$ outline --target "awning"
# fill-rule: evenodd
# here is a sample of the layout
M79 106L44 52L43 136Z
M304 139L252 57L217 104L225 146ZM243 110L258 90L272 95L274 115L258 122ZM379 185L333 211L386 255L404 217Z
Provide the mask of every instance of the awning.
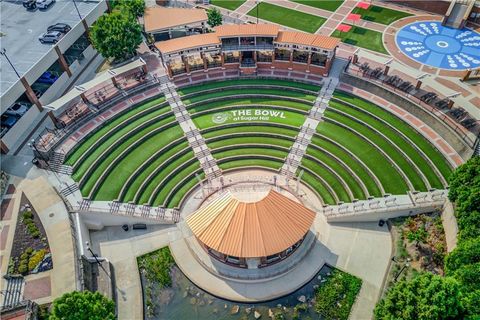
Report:
M198 240L210 248L226 255L245 258L262 257L280 253L292 246L304 237L309 230L315 217L315 212L306 208L301 204L271 189L266 197L256 202L243 202L235 198L231 193L227 193L200 208L186 219L188 225Z
M336 30L338 30L342 32L349 32L351 30L352 26L344 24L341 24L337 26Z
M347 15L346 19L352 21L359 21L361 19L361 15L359 14L357 14L351 13Z
M120 67L113 69L108 70L100 74L93 79L83 84L74 86L74 88L64 95L58 99L47 105L43 106L45 109L52 110L56 110L60 109L67 104L78 97L82 94L104 82L129 71L141 67L147 63L141 58Z
M364 2L358 2L356 6L357 7L363 9L368 9L370 7L370 3Z

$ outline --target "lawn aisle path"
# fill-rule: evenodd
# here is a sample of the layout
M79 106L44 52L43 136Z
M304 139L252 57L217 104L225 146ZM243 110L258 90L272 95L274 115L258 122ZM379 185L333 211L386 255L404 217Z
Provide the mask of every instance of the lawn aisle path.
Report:
M285 160L285 162L281 169L281 174L285 175L289 178L293 178L296 174L298 168L302 161L304 155L311 142L312 138L316 131L317 127L321 120L335 89L339 82L339 76L346 62L345 60L335 59L330 72L330 76L324 80L322 87L307 117L298 134L294 143L291 148L289 153Z
M204 140L195 124L191 119L189 114L184 104L175 88L175 84L171 82L167 75L163 75L159 80L161 84L161 89L171 107L177 121L182 129L195 156L198 160L209 182L222 175L221 171Z

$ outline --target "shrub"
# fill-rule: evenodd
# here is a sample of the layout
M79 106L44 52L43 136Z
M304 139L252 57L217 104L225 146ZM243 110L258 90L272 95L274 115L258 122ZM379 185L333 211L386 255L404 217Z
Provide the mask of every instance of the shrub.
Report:
M33 253L34 249L33 251L33 248L29 247L25 250L25 253L29 254L29 255Z
M453 277L443 277L427 272L418 275L410 280L405 280L397 282L388 292L386 296L376 306L374 314L376 319L417 319L421 320L434 319L454 319L461 318L463 310L461 303L461 298L460 285Z
M315 294L316 298L315 307L316 311L322 315L322 317L329 319L348 319L352 306L361 287L362 280L350 274L337 270L333 270L331 275L325 283L318 288Z
M97 292L94 293L89 291L78 292L74 291L75 292L66 293L59 298L54 300L51 310L50 320L110 320L116 319L115 314L115 306L114 302Z
M22 215L23 220L27 220L25 219L29 220L27 219L33 220L34 217L32 212L30 211L24 211Z
M165 247L158 250L142 256L137 259L140 270L144 272L145 276L149 281L158 283L162 287L167 287L171 286L172 280L170 274L171 267L174 265L174 260L168 247Z
M36 251L30 258L28 262L28 270L30 271L34 270L37 265L42 261L46 253L47 252L43 249Z
M22 261L19 265L18 270L19 273L24 275L25 274L27 273L28 269L28 267L26 263L22 263Z

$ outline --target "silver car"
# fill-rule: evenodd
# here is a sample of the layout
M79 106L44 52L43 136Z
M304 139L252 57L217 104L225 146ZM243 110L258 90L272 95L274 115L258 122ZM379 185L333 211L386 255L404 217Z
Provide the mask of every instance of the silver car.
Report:
M36 4L39 9L45 9L47 8L54 3L55 3L55 0L36 0Z
M56 43L61 39L63 35L61 32L55 31L51 31L43 34L39 37L39 41L42 43Z

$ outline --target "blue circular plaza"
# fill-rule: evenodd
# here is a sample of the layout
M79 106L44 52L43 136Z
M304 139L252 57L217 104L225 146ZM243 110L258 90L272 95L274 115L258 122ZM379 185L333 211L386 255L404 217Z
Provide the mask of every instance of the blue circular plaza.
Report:
M437 21L422 21L406 25L396 34L396 41L397 45L403 53L412 59L419 62L430 66L444 69L459 70L473 69L480 67L480 33L474 31L469 29L455 29L443 26Z

